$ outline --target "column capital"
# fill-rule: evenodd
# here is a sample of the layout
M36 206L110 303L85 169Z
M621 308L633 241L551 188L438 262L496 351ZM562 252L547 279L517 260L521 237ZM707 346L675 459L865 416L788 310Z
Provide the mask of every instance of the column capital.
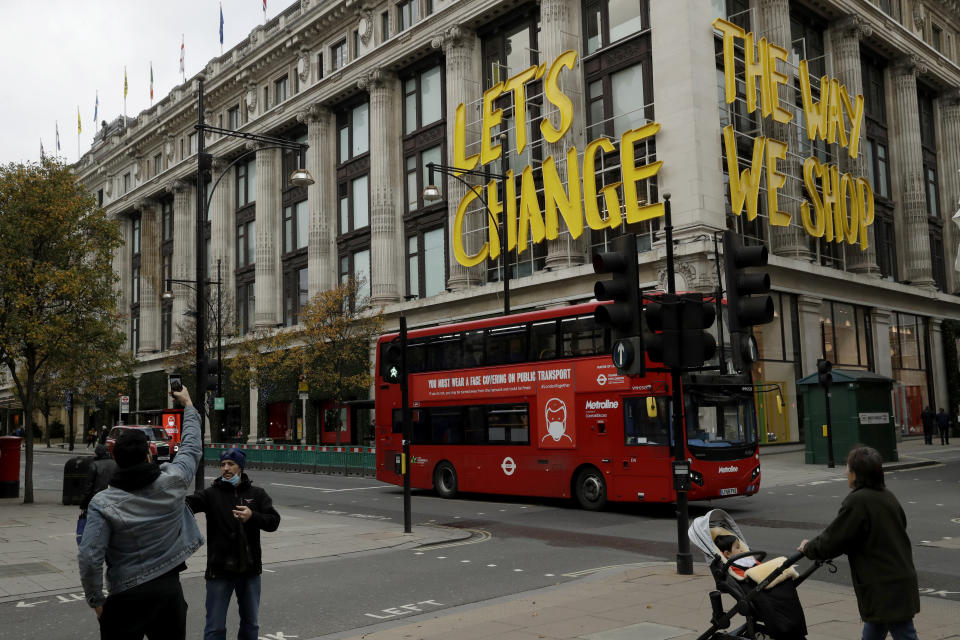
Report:
M169 193L170 192L177 194L181 194L189 190L190 187L192 186L190 182L180 179L175 180L167 184L166 189Z
M151 198L141 198L134 202L134 208L141 211L148 209L155 209L159 203L155 200Z
M212 166L213 170L218 174L223 172L230 165L231 161L223 156L215 156L213 159ZM215 174L214 178L218 177Z
M860 16L856 14L848 14L836 20L835 20L832 26L834 30L849 37L855 37L860 40L864 40L870 37L873 33L873 27Z
M388 83L397 77L394 73L377 68L357 79L356 87L360 89L367 91L384 87Z
M475 35L474 32L458 25L454 25L435 37L431 41L431 47L435 49L442 49L446 54L452 48L467 46L471 44Z
M317 123L329 117L332 112L328 107L319 103L315 103L304 109L298 112L296 117L298 122L303 123Z
M960 105L960 87L953 87L941 93L939 97L942 104L952 106Z
M890 69L894 74L918 76L925 74L928 68L919 55L911 54L903 56L892 61L890 65Z

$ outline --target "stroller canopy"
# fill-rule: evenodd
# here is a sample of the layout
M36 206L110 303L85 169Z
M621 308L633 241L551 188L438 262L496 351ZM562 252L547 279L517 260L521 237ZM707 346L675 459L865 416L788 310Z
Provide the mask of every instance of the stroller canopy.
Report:
M735 521L724 511L720 509L714 509L704 515L694 519L688 530L689 539L704 553L707 563L711 561L720 553L714 542L711 529L721 528L736 536L746 545L746 540Z

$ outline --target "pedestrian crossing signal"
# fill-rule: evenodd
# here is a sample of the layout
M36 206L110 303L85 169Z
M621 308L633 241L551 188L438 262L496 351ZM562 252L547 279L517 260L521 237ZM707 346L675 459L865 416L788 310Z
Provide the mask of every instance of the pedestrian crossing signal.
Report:
M381 356L382 361L381 370L381 374L385 381L391 384L396 384L400 382L402 378L401 347L395 342L390 342L384 346Z

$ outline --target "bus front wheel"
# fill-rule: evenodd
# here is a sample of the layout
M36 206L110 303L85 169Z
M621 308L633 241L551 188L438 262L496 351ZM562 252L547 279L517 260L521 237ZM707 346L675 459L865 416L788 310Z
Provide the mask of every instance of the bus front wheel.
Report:
M579 471L575 483L575 493L578 504L584 509L589 510L600 510L605 506L607 499L605 481L600 471L592 466Z
M457 492L457 474L452 464L444 460L437 466L434 472L434 488L437 494L443 498L451 498L455 496Z

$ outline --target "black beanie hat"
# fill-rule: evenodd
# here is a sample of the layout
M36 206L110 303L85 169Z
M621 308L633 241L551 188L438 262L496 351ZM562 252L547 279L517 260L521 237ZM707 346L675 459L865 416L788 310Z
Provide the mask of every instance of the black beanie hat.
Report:
M118 437L113 450L113 456L119 468L127 468L145 461L146 457L149 452L149 442L145 434L140 429L123 429Z

